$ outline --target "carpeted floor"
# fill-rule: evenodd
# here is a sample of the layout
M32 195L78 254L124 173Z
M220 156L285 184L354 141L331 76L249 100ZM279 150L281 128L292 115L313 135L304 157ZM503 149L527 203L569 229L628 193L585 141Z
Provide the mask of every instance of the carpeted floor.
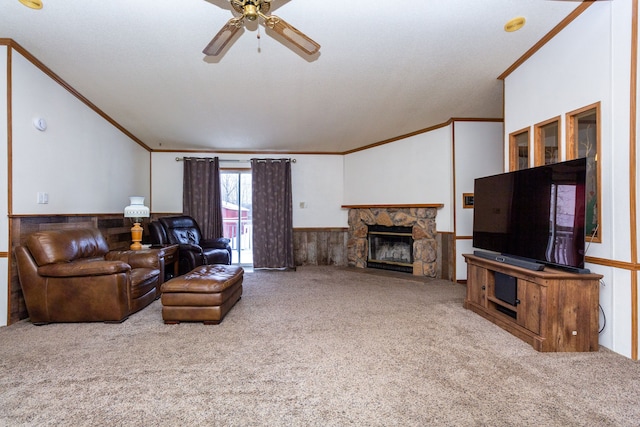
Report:
M420 280L408 275L373 274L339 267L302 267L296 272L256 272L245 275L243 297L219 326L207 326L197 323L163 325L159 300L121 324L55 324L37 327L25 321L0 329L0 425L74 426L97 425L126 426L350 426L640 426L640 364L605 349L593 353L553 354L535 352L530 346L463 307L465 286L437 280Z

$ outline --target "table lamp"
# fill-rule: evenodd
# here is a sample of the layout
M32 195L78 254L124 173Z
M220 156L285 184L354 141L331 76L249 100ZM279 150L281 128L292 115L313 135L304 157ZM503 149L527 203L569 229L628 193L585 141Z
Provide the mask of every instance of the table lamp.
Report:
M143 229L141 225L142 219L150 216L150 209L144 205L144 196L130 196L130 205L125 207L124 212L124 218L131 218L134 223L133 227L131 228L132 242L129 249L136 250L143 249L141 244Z

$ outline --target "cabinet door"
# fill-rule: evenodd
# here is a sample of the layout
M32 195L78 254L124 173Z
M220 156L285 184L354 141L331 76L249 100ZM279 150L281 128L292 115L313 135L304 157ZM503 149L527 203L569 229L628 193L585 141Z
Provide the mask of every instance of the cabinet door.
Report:
M521 279L518 279L517 284L517 293L519 301L520 301L517 307L517 323L529 330L537 334L540 334L540 323L541 315L540 310L541 292L541 288L538 284Z
M553 331L553 338L557 346L557 351L596 351L598 347L598 327L599 314L598 310L599 300L599 285L597 280L566 280L558 283L557 323Z
M467 292L467 300L476 304L486 307L486 290L488 286L489 278L489 271L483 268L473 265L468 265Z

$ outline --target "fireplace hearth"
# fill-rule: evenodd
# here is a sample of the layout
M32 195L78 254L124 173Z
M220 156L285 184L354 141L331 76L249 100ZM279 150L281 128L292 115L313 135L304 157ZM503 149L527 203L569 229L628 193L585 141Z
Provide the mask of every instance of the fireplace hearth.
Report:
M368 227L368 252L367 267L413 273L413 246L412 227L404 227L394 226L390 227L379 225L372 225Z

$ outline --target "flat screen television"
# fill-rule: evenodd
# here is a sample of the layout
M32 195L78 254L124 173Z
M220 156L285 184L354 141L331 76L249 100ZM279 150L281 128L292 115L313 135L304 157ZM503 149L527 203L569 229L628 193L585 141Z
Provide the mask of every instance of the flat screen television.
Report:
M488 250L500 254L506 263L511 259L529 261L536 263L563 268L577 272L588 272L584 267L585 227L585 200L586 158L573 160L475 179L474 187L473 246L478 249Z

